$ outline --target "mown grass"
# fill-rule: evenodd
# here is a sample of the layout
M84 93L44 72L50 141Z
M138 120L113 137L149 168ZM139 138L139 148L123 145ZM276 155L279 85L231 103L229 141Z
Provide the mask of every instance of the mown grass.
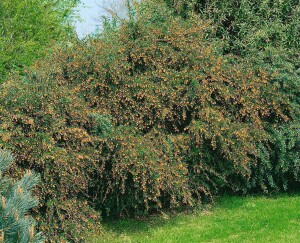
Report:
M244 198L232 197L224 197L216 206L209 210L198 210L192 213L181 213L171 217L167 214L148 218L144 220L124 220L116 221L104 224L104 233L91 238L88 242L154 242L158 243L163 242L300 242L300 195L290 196L280 195L282 196L269 198L265 197L248 197Z

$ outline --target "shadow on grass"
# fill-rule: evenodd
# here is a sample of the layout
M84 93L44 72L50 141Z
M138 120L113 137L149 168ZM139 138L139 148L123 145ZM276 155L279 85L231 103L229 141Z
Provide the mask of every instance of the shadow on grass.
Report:
M171 227L180 225L182 221L182 217L205 215L210 214L213 209L226 207L224 208L230 209L242 207L245 203L245 197L240 197L230 196L224 195L211 204L207 204L199 206L192 208L184 208L173 210L165 210L151 215L138 218L122 219L109 219L102 222L103 227L105 231L113 232L115 234L120 235L125 233L127 234L146 233L156 228Z
M181 212L177 213L173 212L161 212L147 217L130 219L119 219L107 220L106 222L102 223L104 227L105 230L108 230L113 232L117 234L128 233L144 233L149 231L150 229L163 227L167 225L172 226L176 225L176 224L178 220L176 215L181 214L183 213Z

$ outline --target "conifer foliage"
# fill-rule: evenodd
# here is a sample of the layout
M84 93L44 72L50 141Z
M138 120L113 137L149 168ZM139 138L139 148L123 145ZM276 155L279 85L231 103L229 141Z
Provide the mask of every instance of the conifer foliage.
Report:
M39 177L31 172L27 172L23 178L15 182L3 174L4 171L8 169L13 162L13 158L9 152L0 150L0 195L1 199L0 208L0 242L10 243L15 242L25 243L32 242L42 242L43 238L41 233L36 233L35 230L36 222L28 215L28 211L37 205L37 200L31 196L32 188L36 186L39 181Z

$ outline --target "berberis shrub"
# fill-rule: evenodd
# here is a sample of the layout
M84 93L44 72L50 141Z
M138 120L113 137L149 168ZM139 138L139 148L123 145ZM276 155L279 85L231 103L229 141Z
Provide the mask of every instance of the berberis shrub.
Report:
M96 208L104 215L128 215L144 213L164 207L190 206L212 197L222 190L247 191L265 180L265 175L271 175L266 180L281 181L286 186L288 181L297 182L299 163L293 150L299 147L298 121L295 115L295 104L289 94L281 91L281 86L274 82L276 74L262 68L253 68L234 56L222 56L224 44L219 38L215 38L216 28L193 13L188 19L173 15L173 10L159 1L145 1L130 12L129 19L118 25L107 22L104 32L94 38L76 42L69 46L57 46L52 55L40 61L22 77L13 74L0 88L0 144L15 151L19 160L11 174L18 175L25 169L33 168L41 174L42 182L37 191L41 203L37 217L40 221L40 228L48 232L48 238L63 233L66 238L77 241L81 238L81 232L99 218ZM265 158L276 159L276 176L272 178L274 170ZM290 129L293 122L294 130ZM294 179L288 177L292 174Z

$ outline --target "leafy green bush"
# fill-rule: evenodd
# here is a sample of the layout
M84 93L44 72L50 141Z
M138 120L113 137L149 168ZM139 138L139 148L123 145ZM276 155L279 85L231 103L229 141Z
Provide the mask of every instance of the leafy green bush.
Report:
M193 194L213 194L212 185L224 186L226 177L231 173L246 174L248 163L258 156L256 144L269 138L264 126L270 119L283 122L288 119L289 100L281 96L277 86L269 82L269 75L263 71L255 73L238 65L231 64L219 55L218 42L203 38L214 31L210 26L196 17L187 21L174 17L169 9L162 3L158 9L151 1L143 3L138 10L139 14L119 27L111 28L97 38L75 44L71 47L60 47L52 56L36 64L36 72L28 72L27 77L21 78L12 76L3 86L1 93L2 144L16 151L20 157L19 165L26 168L30 166L41 172L44 183L40 190L41 200L47 205L55 205L71 198L78 199L87 190L98 196L97 200L118 213L143 208L148 209L149 204L159 207L162 203L176 205L180 201L191 204ZM120 202L129 200L128 209Z
M297 190L300 182L300 156L299 152L300 146L300 124L295 122L279 126L270 128L269 133L271 137L268 143L262 143L258 145L258 160L256 164L250 166L251 170L250 180L246 184L241 190L254 192L258 190L268 193L268 192L287 191Z
M21 180L15 182L2 174L13 162L13 158L9 152L0 150L0 195L1 199L0 210L0 242L20 242L24 243L31 242L43 242L43 237L41 233L35 233L35 229L36 223L32 218L28 216L28 211L37 205L37 200L31 196L32 188L36 186L39 181L39 177L29 171L25 175Z

